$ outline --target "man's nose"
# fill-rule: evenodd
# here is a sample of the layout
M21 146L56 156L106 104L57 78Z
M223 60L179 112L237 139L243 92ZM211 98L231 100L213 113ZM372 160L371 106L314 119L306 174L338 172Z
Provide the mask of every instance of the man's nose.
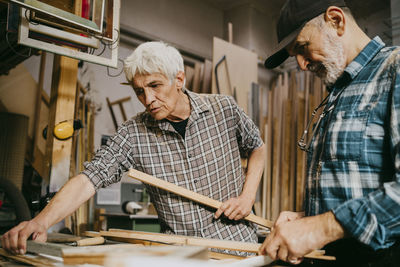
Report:
M145 93L145 102L146 106L147 106L151 105L155 98L153 93L152 90L145 90L144 95Z
M307 66L308 66L310 62L303 56L298 54L297 56L296 54L296 59L298 64L300 68L304 71L308 70Z

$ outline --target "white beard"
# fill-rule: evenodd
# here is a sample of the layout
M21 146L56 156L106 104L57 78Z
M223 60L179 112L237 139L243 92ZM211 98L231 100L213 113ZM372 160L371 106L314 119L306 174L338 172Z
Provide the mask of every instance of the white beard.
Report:
M344 47L340 42L337 37L325 31L323 39L324 46L325 60L321 62L316 62L309 65L309 70L315 73L319 77L320 77L327 86L333 85L336 81L342 74L345 68L345 64L346 60L344 52Z

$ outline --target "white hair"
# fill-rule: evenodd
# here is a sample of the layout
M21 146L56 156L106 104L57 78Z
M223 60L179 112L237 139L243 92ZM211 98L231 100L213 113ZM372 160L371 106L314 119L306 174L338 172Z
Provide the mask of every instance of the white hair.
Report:
M184 65L182 56L177 49L163 42L147 42L138 46L130 56L125 59L124 64L124 71L128 81L132 81L136 74L144 75L158 73L165 75L171 82L174 80L178 72L184 71Z

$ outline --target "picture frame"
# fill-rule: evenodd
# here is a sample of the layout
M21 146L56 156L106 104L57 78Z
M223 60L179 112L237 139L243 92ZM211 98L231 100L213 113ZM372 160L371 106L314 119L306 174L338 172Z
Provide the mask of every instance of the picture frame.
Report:
M39 40L33 37L34 33L37 32L37 25L35 26L31 23L29 21L25 15L26 11L29 15L30 10L21 7L20 14L20 22L18 32L18 43L27 46L61 55L70 57L89 62L109 67L117 68L118 60L119 32L120 8L120 0L113 0L112 11L112 28L113 32L112 37L108 43L109 51L106 53L96 54L90 53L90 49L87 51L81 51L75 47L70 47L63 45L61 45L51 41ZM63 31L67 36L69 32L58 29L59 30L58 34L62 34ZM89 46L89 43L84 43L83 46ZM102 38L98 34L95 38ZM92 42L87 40L85 42ZM52 31L56 32L58 31L54 30ZM43 28L44 25L40 26Z

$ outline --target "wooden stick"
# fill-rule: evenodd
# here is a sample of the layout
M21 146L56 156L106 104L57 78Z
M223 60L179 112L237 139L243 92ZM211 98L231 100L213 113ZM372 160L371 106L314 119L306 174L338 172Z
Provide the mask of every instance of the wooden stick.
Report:
M191 200L213 208L218 209L222 204L221 202L210 198L174 184L139 171L130 168L129 176L142 182L159 188L187 198ZM251 222L253 222L262 226L269 228L273 227L274 223L273 222L260 217L253 214L251 214L243 218Z

